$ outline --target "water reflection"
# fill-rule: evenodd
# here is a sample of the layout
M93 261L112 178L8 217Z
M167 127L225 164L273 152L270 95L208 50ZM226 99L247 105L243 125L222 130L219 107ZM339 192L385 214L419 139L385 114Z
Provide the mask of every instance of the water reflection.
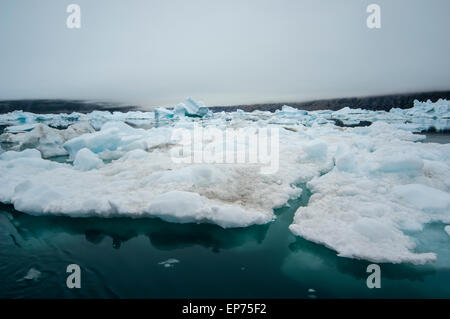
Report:
M344 257L339 257L335 251L318 244L311 242L297 236L296 241L289 244L289 249L298 257L295 257L303 262L306 260L313 260L308 256L315 255L317 259L315 263L311 265L311 268L317 267L321 272L325 269L331 269L336 268L340 273L349 275L355 279L366 279L368 275L366 271L368 265L374 263L368 261L348 258ZM424 265L402 264L378 263L382 268L384 278L395 280L401 280L406 279L412 281L423 281L425 276L434 275L436 271L432 264Z
M210 249L215 252L225 249L235 248L243 245L248 242L262 243L266 236L269 225L257 225L245 228L225 229L215 225L207 224L178 224L165 222L159 219L145 218L141 219L121 218L71 218L60 216L32 216L15 211L12 206L1 204L0 209L0 224L14 239L17 245L29 239L55 236L61 233L73 235L83 235L88 242L98 245L106 238L112 238L114 249L120 249L123 243L140 235L146 235L153 246L161 250L170 250L199 245Z

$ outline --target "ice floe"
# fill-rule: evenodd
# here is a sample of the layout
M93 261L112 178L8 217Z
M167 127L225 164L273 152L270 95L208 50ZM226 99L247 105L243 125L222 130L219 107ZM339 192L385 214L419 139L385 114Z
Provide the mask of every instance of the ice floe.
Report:
M302 193L299 183L305 183L312 193L308 206L299 208L290 227L293 233L337 251L340 256L382 262L421 264L439 259L439 252L416 249L415 235L422 231L425 224L435 222L450 223L450 144L419 143L425 136L412 133L430 129L445 130L450 129L449 102L443 99L435 103L416 101L411 109L393 109L389 112L345 108L335 112L326 110L309 112L286 106L276 112L244 111L212 113L201 103L190 99L171 110L159 108L152 112L111 112L96 111L86 114L35 114L18 111L0 115L0 125L10 125L0 137L4 152L0 154L0 202L13 204L17 210L36 215L63 215L75 217L99 216L157 217L170 222L185 223L213 223L225 228L269 223L275 219L274 210ZM261 169L268 163L258 162L223 163L212 161L189 162L185 160L211 150L221 156L235 147L244 147L251 151L255 146L250 140L233 144L234 138L224 134L230 129L251 135L262 128L278 129L277 169L267 175ZM179 153L184 141L175 133L182 129L194 137L199 127L203 130L200 147ZM69 161L61 163L48 159L60 155L69 155ZM226 138L216 138L223 133Z
M342 146L346 138L346 132L328 143L330 149L334 143L338 144L335 156L336 165L327 174L314 178L307 184L313 194L310 199L308 206L299 208L290 229L293 233L336 250L340 256L365 259L378 262L410 262L419 264L435 260L437 256L432 252L415 252L414 232L421 231L425 223L436 222L450 222L450 182L449 178L450 168L450 144L434 144L414 143L406 139L396 139L393 133L388 140L381 137L388 127L382 128L379 139L375 134L382 126L372 127L371 136L353 134L350 141Z
M66 129L60 130L52 128L44 124L39 123L33 125L33 127L30 131L14 134L7 130L9 132L0 135L0 142L11 144L10 150L22 150L32 148L38 149L44 158L59 156L68 154L66 150L63 147L65 142L85 133L92 133L96 130L87 122L79 122L71 125Z
M0 155L0 173L2 180L0 187L0 201L7 203L12 203L17 210L35 214L59 214L73 216L117 216L122 215L134 217L152 216L175 222L208 222L215 223L223 227L242 227L250 225L267 223L274 218L273 208L281 206L298 195L301 190L291 185L294 180L290 177L283 181L278 177L261 175L258 167L249 167L245 165L204 164L190 165L175 164L167 152L158 150L146 153L133 151L123 157L97 169L92 168L98 163L93 152L84 148L77 153L74 166L42 159L39 151L32 149L21 152L9 151Z

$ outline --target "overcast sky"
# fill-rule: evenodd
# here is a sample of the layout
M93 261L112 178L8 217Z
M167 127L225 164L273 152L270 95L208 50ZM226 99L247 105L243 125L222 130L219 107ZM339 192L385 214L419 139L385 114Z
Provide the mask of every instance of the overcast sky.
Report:
M0 99L44 98L98 99L150 105L169 105L179 102L188 96L204 101L208 105L225 105L258 102L281 102L333 97L372 95L390 93L450 89L450 0L398 0L374 1L352 0L157 0L0 0ZM369 29L366 25L366 8L372 2L381 6L381 29ZM81 29L66 28L66 8L71 2L81 6Z

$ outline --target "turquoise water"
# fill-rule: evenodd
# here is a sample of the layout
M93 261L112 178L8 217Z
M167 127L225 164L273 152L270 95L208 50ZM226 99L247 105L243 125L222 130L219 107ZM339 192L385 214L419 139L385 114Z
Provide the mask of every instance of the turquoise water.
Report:
M306 205L310 195L306 187L300 199L290 201L290 206L276 210L277 219L268 225L254 226L244 229L223 229L215 225L173 224L156 219L137 219L117 218L113 219L50 217L35 217L17 212L9 205L0 205L0 298L117 298L174 298L178 297L195 298L231 297L268 298L338 298L342 297L369 298L389 297L398 298L450 298L450 259L448 255L439 256L439 263L422 266L381 264L381 289L368 289L366 285L366 268L369 262L337 257L335 252L324 247L293 236L288 229L297 208ZM443 225L429 225L418 242L419 247L431 237L437 249L441 250L448 246L450 237L443 231ZM67 289L66 284L66 266L73 263L81 266L81 289ZM35 281L22 279L32 267L42 273ZM170 258L174 258L180 261L171 267L164 267L159 263ZM307 293L311 287L316 293Z

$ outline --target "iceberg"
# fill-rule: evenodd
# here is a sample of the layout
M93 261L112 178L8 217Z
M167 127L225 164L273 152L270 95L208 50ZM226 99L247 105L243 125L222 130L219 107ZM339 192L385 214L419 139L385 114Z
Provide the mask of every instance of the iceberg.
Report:
M150 150L156 148L161 145L165 145L171 142L171 130L163 127L146 130L141 128L134 128L120 121L112 121L104 124L99 131L94 132L90 134L84 134L69 140L62 145L73 160L79 150L86 148L95 153L102 159L108 160L113 159L117 159L130 151L138 149L143 150Z
M174 114L172 111L165 108L156 108L154 111L156 121L172 119L174 118Z
M202 117L208 114L209 109L201 102L197 102L190 98L187 98L186 103L182 103L178 104L175 108L175 113L180 114L184 109L184 115L188 116L197 117Z
M186 117L197 117L201 118L211 114L208 108L201 102L197 102L190 98L187 98L185 103L180 103L175 106L173 110L165 109L167 108L157 108L154 110L155 116L156 121L167 120L174 119L176 115L177 118L188 116Z
M56 156L67 155L67 151L63 148L63 144L67 141L82 134L94 132L94 128L87 122L78 122L71 125L66 129L60 130L52 128L47 125L38 123L34 125L31 131L13 134L8 132L0 135L0 142L12 144L11 150L35 149L39 150L44 158L48 158Z

